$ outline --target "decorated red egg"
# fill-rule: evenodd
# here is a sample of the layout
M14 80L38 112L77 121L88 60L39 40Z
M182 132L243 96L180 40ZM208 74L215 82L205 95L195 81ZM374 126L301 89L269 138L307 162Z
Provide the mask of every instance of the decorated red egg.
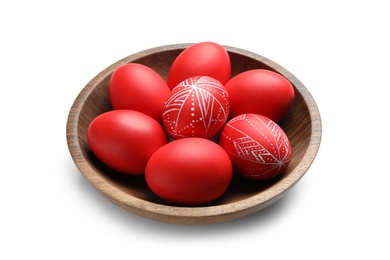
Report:
M216 79L206 76L196 76L184 80L173 89L169 97L165 103L162 116L164 125L170 136L176 139L187 137L200 137L210 139L216 135L223 127L227 120L229 112L229 97L223 85Z
M231 73L231 64L229 55L223 46L214 42L202 42L191 45L177 56L170 68L168 75L167 82L168 86L172 89L179 83L188 78L200 75L208 76L216 79L224 84L230 79Z
M285 171L289 164L291 159L291 146L288 137L280 126L270 119L264 116L256 114L242 114L230 120L222 130L219 142L220 146L227 152L232 162L233 166L235 172L247 178L257 180L263 180L272 178L281 174Z
M252 70L245 71L235 76L226 83L225 87L230 96L230 104L231 108L230 113L230 118L246 113L252 113L264 115L274 121L277 122L286 114L292 103L294 98L294 89L291 83L283 76L273 71L262 69L254 69Z

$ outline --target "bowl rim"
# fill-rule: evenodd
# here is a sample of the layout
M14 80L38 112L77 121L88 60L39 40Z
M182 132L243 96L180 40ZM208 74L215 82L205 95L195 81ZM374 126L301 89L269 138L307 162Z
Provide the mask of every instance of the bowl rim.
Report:
M95 86L105 79L118 67L122 65L146 56L160 52L185 49L194 43L181 43L161 46L147 49L128 56L117 61L96 75L80 92L74 102L70 110L67 121L66 134L68 147L72 158L77 167L84 177L101 193L111 201L120 206L138 215L159 221L180 224L207 224L232 220L241 217L245 216L260 210L270 205L281 197L302 178L313 162L317 154L320 145L322 132L321 117L317 106L312 96L308 90L294 75L278 64L258 54L249 51L234 47L222 45L228 52L246 56L259 61L270 67L288 79L299 91L303 95L309 111L311 119L311 137L306 151L301 160L292 172L287 176L260 193L238 201L220 205L188 207L189 206L173 206L160 204L148 201L138 198L119 189L99 175L95 174L93 169L84 156L80 148L80 144L78 138L78 122L83 104L94 89Z

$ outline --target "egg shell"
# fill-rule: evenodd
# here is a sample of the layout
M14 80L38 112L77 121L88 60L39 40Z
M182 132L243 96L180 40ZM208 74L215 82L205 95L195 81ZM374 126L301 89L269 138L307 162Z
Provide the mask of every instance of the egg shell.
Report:
M290 163L291 157L291 146L288 137L280 126L270 119L264 116L256 114L243 114L231 119L222 130L219 141L220 146L227 152L232 162L234 170L237 174L241 175L249 179L258 180L270 179L283 173Z
M227 92L223 85L216 79L206 76L196 76L185 80L173 89L165 104L162 116L164 126L170 135L175 139L186 137L200 137L210 139L214 137L223 127L227 120L229 112L229 97Z
M294 99L294 89L291 83L283 76L273 71L262 69L255 69L251 70L245 71L230 79L226 84L225 87L229 94L230 98L230 118L246 113L253 113L263 115L276 122L282 119L289 109Z
M92 120L87 131L87 138L89 146L96 157L104 164L110 168L123 174L138 175L144 174L144 170L147 162L153 153L168 142L168 138L162 126L154 119L140 112L132 110L113 110L101 114Z
M232 177L232 166L228 155L219 145L209 140L202 138L190 137L182 139L175 140L157 150L151 157L147 164L145 171L145 178L148 186L156 195L165 200L174 203L184 205L197 205L210 202L218 198L226 191L230 184Z
M121 66L116 69L111 76L109 84L109 96L111 105L113 109L127 109L141 112L155 119L160 123L162 123L161 112L165 101L170 94L170 90L164 79L154 70L144 65L135 63L129 63Z
M231 64L229 55L223 46L214 42L201 42L192 45L187 48L178 55L171 66L169 71L167 80L168 86L172 89L185 79L196 76L208 76L216 79L224 84L230 79L231 73Z

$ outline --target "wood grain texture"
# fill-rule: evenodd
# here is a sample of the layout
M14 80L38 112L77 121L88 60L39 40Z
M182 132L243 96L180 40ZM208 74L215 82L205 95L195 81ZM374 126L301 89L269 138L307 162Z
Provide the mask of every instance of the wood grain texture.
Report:
M105 166L92 154L87 142L86 133L89 123L98 115L111 109L108 94L108 84L112 72L121 65L132 62L146 65L153 69L166 79L171 65L177 55L191 44L174 44L145 50L129 56L113 64L94 77L82 90L74 102L69 113L66 130L68 147L71 155L77 167L84 176L97 190L114 203L135 214L158 221L177 224L209 224L227 221L247 216L265 208L281 198L306 172L314 160L320 145L322 130L320 114L313 98L304 85L293 75L281 66L270 60L257 54L229 46L224 46L230 55L232 66L232 76L247 70L260 68L272 70L286 77L293 85L295 89L295 98L292 106L287 114L279 123L289 137L292 147L292 159L285 173L274 179L267 181L250 181L235 175L230 186L224 195L211 203L195 207L184 207L170 204L160 199L151 192L142 176L126 176L111 170Z

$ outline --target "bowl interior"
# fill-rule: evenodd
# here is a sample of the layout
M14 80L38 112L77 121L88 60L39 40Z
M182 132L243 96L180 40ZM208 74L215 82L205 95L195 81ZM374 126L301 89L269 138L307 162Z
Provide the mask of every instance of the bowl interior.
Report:
M93 155L87 143L86 132L89 124L96 116L107 111L111 110L108 94L108 85L111 74L116 68L125 63L133 62L142 64L150 67L156 71L165 79L172 63L179 53L188 46L184 44L152 49L129 56L112 65L94 78L84 89L76 100L70 117L74 117L74 124L68 124L68 141L73 158L77 164L82 160L90 168L88 175L92 172L103 182L109 183L111 187L141 200L162 205L175 206L159 198L151 192L146 183L143 176L129 176L118 173L106 167ZM234 174L232 182L227 191L218 199L202 207L225 205L231 203L243 200L262 193L271 188L276 184L282 182L293 173L304 158L312 139L312 116L307 101L311 96L306 91L305 87L291 74L283 68L264 57L238 49L226 46L231 59L232 67L232 76L244 71L252 69L268 69L281 74L291 81L295 89L295 99L289 111L279 124L284 130L289 138L292 146L292 159L285 173L276 178L266 181L259 181L247 180ZM294 181L300 178L307 169L303 169ZM75 128L76 136L70 136L71 128ZM80 153L77 157L72 151L78 149ZM310 160L305 167L310 166ZM79 166L82 173L86 175Z

